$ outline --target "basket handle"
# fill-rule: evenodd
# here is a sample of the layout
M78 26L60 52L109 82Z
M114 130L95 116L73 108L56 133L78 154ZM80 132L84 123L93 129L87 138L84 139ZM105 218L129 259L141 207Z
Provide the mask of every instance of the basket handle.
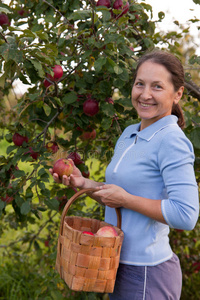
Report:
M64 219L69 209L69 208L74 201L81 195L85 193L92 192L98 191L97 190L93 188L89 188L87 189L83 189L74 194L67 202L63 210L61 218L60 230L60 234L62 235L62 231L63 227ZM117 226L120 230L121 228L121 215L120 208L115 208L117 216Z

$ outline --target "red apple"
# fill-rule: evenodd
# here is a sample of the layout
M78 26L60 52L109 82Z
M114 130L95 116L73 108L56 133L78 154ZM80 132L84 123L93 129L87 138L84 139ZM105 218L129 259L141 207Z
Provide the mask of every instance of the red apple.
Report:
M107 6L105 7L110 8L111 7L111 3L110 0L98 0L96 6Z
M116 0L113 5L113 8L118 10L122 8L123 4L123 1L121 0Z
M50 245L49 246L50 241L49 240L45 240L44 245L46 246L44 247L49 247Z
M200 269L200 262L195 262L192 264L193 270L194 268L194 273L199 273Z
M63 75L63 70L61 66L59 65L55 65L53 69L54 75L54 80L56 80L60 79Z
M15 198L11 195L6 194L5 197L0 197L0 198L2 201L7 203L7 204L11 203L14 199ZM12 186L10 185L6 188L11 189L12 189Z
M70 176L70 175L73 171L73 162L71 160L63 158L60 159L59 159L54 163L53 168L53 173L57 173L59 175L60 179L61 179L63 175Z
M111 104L114 104L114 102L112 98L110 97L108 97L104 100L107 102Z
M53 84L47 79L46 78L43 82L44 86L47 88ZM50 78L49 77L50 75L46 77ZM53 78L52 75L51 77Z
M76 152L71 152L67 157L68 160L69 158L73 160L75 165L77 166L78 165L82 164L83 162L81 159L80 155Z
M82 163L77 166L78 168L81 172L83 177L89 178L90 174L89 170L88 169L87 165L86 165L83 163Z
M59 65L55 65L53 68L53 70L54 76L53 76L49 74L47 74L47 78L43 81L44 86L47 88L51 85L52 85L52 82L59 80L63 75L63 70L61 66Z
M58 145L55 141L51 141L46 143L46 148L48 152L56 153L59 149Z
M129 12L135 16L135 18L136 19L132 20L130 18L129 23L133 24L137 23L138 19L139 21L139 15L135 12L137 11L131 11Z
M13 196L9 196L7 193L5 197L1 197L1 199L2 201L7 203L7 204L11 203L14 199L14 197Z
M15 177L13 173L14 169L17 170L19 170L19 167L17 165L15 166L12 165L8 171L8 172L10 175L10 179L15 179Z
M91 131L84 131L80 137L78 137L82 140L94 140L96 137L96 130L94 129Z
M34 151L31 146L30 148L29 146L29 151L28 151L24 154L30 154L30 155L34 160L38 160L36 159L41 155L39 153Z
M9 19L7 15L2 13L1 15L0 13L0 23L1 27L3 25L10 25L10 23Z
M25 14L25 11L22 7L18 12L19 15L22 16Z
M90 98L86 100L83 104L83 110L85 114L89 116L93 116L97 114L99 110L99 103L94 99Z
M94 236L94 234L92 232L88 231L84 231L81 233Z
M130 6L129 2L127 1L125 5L123 6L122 10L122 14L126 14L129 10L129 6Z
M23 136L18 133L15 133L13 136L12 141L13 139L13 143L17 146L22 146L23 142L29 143L28 142L28 138L27 136Z
M114 227L110 226L103 226L105 227L101 227L96 233L96 236L111 237L112 237L118 236L118 234Z

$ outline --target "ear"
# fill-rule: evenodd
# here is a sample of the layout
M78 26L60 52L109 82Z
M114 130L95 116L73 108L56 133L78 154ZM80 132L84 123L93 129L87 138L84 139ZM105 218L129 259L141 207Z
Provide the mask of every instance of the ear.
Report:
M181 86L177 92L176 92L174 100L174 104L178 104L179 101L182 97L184 90L184 86Z

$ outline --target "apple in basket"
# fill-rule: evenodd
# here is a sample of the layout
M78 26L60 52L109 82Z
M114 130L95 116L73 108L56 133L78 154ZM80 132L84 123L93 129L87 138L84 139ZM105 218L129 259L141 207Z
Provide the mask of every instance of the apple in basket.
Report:
M83 234L92 235L93 237L94 234L92 232L88 231L84 231L82 232Z
M81 233L86 234L93 235L95 234L90 231L84 231Z
M101 227L96 233L96 236L103 237L113 237L118 236L118 234L114 227L110 226L103 226L105 227Z

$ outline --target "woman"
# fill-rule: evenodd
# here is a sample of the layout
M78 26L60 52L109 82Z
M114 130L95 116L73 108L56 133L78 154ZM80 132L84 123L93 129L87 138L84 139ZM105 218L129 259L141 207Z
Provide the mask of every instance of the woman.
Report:
M197 222L199 210L198 190L193 168L194 158L193 147L180 128L185 124L179 103L184 90L184 71L180 62L174 55L161 51L154 51L143 56L139 61L132 90L132 103L142 122L127 127L117 142L114 155L106 171L106 184L84 178L75 166L72 176L63 178L63 184L79 188L97 188L91 196L98 201L106 205L105 221L116 225L115 207L120 207L122 216L122 229L124 233L124 238L114 292L109 295L111 300L151 300L176 300L180 299L182 283L182 275L178 257L173 253L169 243L169 227L186 230L192 230ZM58 175L53 173L54 181L59 182Z

